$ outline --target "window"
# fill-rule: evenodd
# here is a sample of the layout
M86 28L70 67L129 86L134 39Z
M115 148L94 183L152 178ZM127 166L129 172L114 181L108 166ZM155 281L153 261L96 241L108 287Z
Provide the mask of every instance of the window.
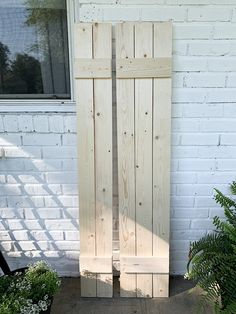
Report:
M70 76L69 65L68 36L66 0L0 0L0 98L5 99L70 99Z

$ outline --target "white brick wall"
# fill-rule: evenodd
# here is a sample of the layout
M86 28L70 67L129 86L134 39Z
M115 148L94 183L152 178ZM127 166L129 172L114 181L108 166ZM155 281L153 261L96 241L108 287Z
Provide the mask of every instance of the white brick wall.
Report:
M212 229L212 219L216 214L222 216L222 212L213 200L213 186L227 193L227 185L236 177L236 0L81 0L75 0L76 15L83 21L160 20L173 20L173 97L172 114L171 233L171 273L185 273L189 242L197 239ZM24 265L32 258L47 258L62 275L78 275L79 244L78 233L78 200L76 170L76 122L74 113L6 113L0 117L0 203L0 234L1 246L9 256L12 266L16 267ZM116 187L114 201L117 208Z

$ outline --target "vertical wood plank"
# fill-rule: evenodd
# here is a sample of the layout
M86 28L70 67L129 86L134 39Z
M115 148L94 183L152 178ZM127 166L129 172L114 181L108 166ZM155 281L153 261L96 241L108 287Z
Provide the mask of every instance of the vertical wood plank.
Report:
M112 79L94 79L94 86L95 118L95 157L96 187L96 235L96 250L97 256L112 256ZM94 58L112 58L112 33L111 24L101 23L95 23L93 26L93 50ZM112 274L97 274L97 297L112 297L113 291L113 278Z
M76 93L77 113L78 152L78 162L79 184L79 211L80 233L80 254L86 256L94 256L96 252L95 251L95 192L94 169L94 141L93 98L93 79L81 80L75 80ZM75 48L74 52L76 58L92 58L92 24L75 24ZM96 275L89 273L91 274L81 274L81 295L85 296L96 297Z
M135 148L136 170L136 244L137 256L152 256L152 79L135 79ZM152 46L153 30L152 23L137 23L135 26L135 58L152 58ZM137 274L137 297L152 297L152 274Z
M169 257L169 233L170 199L170 140L171 118L171 78L156 78L154 82L153 118L154 122L153 127L153 255L160 257ZM172 28L171 23L167 22L163 23L154 23L154 57L171 57L172 51ZM153 274L153 297L167 297L169 294L169 275Z
M131 255L135 256L136 252L135 247L135 174L134 155L135 155L134 144L134 79L119 79L116 81L117 95L117 125L118 147L118 174L119 206L119 229L120 251L120 256L127 256ZM134 58L134 23L121 23L116 25L116 58ZM136 297L136 274L128 274L120 272L120 295L123 297Z

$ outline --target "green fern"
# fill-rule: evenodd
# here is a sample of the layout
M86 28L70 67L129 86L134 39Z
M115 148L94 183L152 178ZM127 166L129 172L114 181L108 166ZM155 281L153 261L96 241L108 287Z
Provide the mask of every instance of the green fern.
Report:
M191 243L189 254L189 261L187 267L187 278L196 281L199 286L207 293L204 296L204 301L213 301L214 305L215 313L226 314L236 314L236 232L236 201L231 197L226 196L215 188L216 193L215 198L216 202L224 209L225 220L221 220L218 216L214 217L213 222L216 229L214 233L205 236L198 241ZM230 186L231 195L236 195L236 182L233 182Z

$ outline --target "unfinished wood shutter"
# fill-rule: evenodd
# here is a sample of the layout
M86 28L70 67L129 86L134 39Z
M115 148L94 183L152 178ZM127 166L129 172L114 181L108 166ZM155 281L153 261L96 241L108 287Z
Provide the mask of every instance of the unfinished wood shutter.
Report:
M75 59L74 64L77 112L79 187L79 207L80 253L81 295L87 297L112 297L112 234L112 83L111 74L112 40L111 24L101 23L80 23L75 25L75 30L74 34L75 42Z
M120 254L120 266L121 272L120 276L121 296L154 297L163 297L168 296L169 278L169 215L170 181L170 132L171 110L171 66L172 34L171 23L167 22L161 23L144 23L124 23L116 25L116 64L118 149L119 212Z

